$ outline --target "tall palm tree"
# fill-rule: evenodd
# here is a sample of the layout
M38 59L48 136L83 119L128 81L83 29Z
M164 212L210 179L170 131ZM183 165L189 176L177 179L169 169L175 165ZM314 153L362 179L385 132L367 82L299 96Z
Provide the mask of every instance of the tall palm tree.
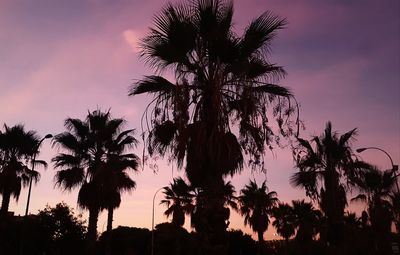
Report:
M35 131L26 131L23 125L17 125L10 127L4 124L4 131L0 133L0 194L2 194L2 201L0 213L5 215L8 211L11 195L18 201L22 187L28 184L31 176L36 183L40 176L39 172L30 170L30 165L33 155L37 152L40 140ZM40 163L46 167L46 162L36 160L33 164Z
M178 226L183 226L185 221L185 214L191 214L194 208L193 201L193 194L191 193L191 189L189 185L180 177L174 179L172 184L171 182L169 186L163 188L165 189L163 191L165 199L161 200L161 204L165 204L167 206L167 210L163 213L168 217L172 215L172 223Z
M211 0L192 0L181 4L168 4L155 18L155 23L148 36L142 40L142 55L146 62L159 71L172 70L175 75L174 82L157 75L147 76L132 87L129 96L147 93L155 96L144 114L144 119L151 121L142 125L148 128L148 148L151 155L169 153L176 160L179 167L185 166L187 176L192 186L203 190L208 199L209 220L211 228L208 234L216 233L213 243L220 245L226 238L226 219L216 219L225 209L223 205L223 177L242 171L244 159L243 152L249 157L249 164L253 167L263 168L263 155L265 148L270 146L278 136L290 136L293 132L293 123L288 117L292 115L294 109L290 102L292 96L288 89L271 83L286 75L283 68L270 62L268 56L271 43L277 32L286 25L286 20L267 12L252 21L245 30L241 37L232 31L233 1ZM274 117L278 120L279 131L274 132L267 120ZM231 131L234 124L239 126L239 136L234 135ZM220 250L213 253L223 254L225 252ZM215 220L219 224L211 224Z
M110 207L104 201L112 200L106 198L106 192L112 191L114 196L119 196L114 191L119 191L134 186L124 171L129 167L138 167L129 161L136 158L129 156L125 157L117 153L120 160L117 165L110 167L110 163L113 162L112 153L109 148L111 141L122 134L121 140L124 134L119 132L124 120L119 118L115 119L111 118L110 112L97 111L89 112L85 120L69 118L65 120L65 126L67 131L57 135L54 138L54 144L65 150L52 159L58 169L55 178L57 185L67 190L71 190L75 188L79 188L78 199L78 204L83 208L89 210L89 220L87 238L88 250L89 254L94 252L94 244L97 234L97 226L98 216L101 210ZM108 171L114 171L117 173L109 175ZM110 205L113 209L119 202ZM107 182L105 176L111 177ZM122 182L123 186L118 186Z
M251 181L241 190L241 194L238 199L240 206L240 212L244 217L244 221L245 225L249 225L252 229L258 236L259 248L261 253L264 242L263 234L268 228L270 221L269 217L271 214L273 209L278 202L277 193L273 191L269 193L265 180L260 187L259 187L255 181Z
M294 226L295 216L293 210L293 209L289 204L283 203L278 203L277 207L273 208L272 212L272 216L276 219L272 222L272 224L276 229L277 233L285 239L286 247L286 252L288 247L289 242L289 238L295 234L295 224Z
M314 136L311 140L311 142L298 138L299 145L294 151L297 161L297 167L300 171L294 174L291 178L291 183L295 186L304 187L308 196L318 201L322 210L325 214L327 218L327 241L334 246L339 243L342 238L344 209L347 204L346 193L346 186L354 182L363 170L370 167L368 164L356 160L349 144L356 134L356 128L340 136L335 132L332 131L332 125L328 121L324 133L320 136ZM315 149L311 144L315 143ZM346 179L344 184L342 179Z

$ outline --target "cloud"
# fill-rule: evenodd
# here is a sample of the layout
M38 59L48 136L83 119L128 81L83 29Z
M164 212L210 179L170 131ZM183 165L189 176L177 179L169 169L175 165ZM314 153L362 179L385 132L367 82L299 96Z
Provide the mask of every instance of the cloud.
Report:
M138 33L130 29L123 31L123 36L125 40L131 48L133 52L137 53L140 51L139 46L139 38Z

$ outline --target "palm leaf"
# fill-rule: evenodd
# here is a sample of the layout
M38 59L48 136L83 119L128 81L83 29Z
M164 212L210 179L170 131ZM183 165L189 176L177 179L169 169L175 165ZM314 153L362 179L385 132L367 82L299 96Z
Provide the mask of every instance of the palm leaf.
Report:
M145 79L144 79L140 81L130 88L129 92L129 96L141 94L146 93L161 93L159 92L169 93L175 90L176 88L177 87L166 79L160 76L145 76Z

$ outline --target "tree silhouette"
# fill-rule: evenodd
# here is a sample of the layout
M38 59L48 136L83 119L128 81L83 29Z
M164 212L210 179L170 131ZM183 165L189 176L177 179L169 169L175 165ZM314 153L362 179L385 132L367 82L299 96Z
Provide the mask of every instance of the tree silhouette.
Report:
M295 234L295 216L293 210L293 209L289 204L283 203L278 203L278 206L273 208L272 211L272 215L275 219L272 223L272 224L276 229L277 233L285 239L286 247L286 251L287 251L289 243L289 238Z
M264 242L263 234L268 228L270 221L269 215L271 215L273 207L278 203L277 192L269 192L265 182L265 180L260 187L259 187L255 181L251 181L241 190L241 194L238 199L240 206L240 212L244 217L244 221L245 225L249 225L252 229L258 235L259 249L260 253L263 250Z
M293 211L292 212L294 216L294 224L297 231L296 235L296 239L301 243L305 244L310 243L315 235L319 232L322 222L322 213L318 210L313 207L312 203L301 200L292 200L292 207Z
M390 196L391 192L394 188L396 180L393 176L392 170L388 170L383 172L376 168L372 168L368 171L363 172L358 181L357 180L358 188L362 193L351 200L362 200L368 203L368 213L375 244L374 248L376 252L380 252L383 254L390 254L391 247L390 244L390 237L392 220L395 213L392 206Z
M83 254L84 241L84 237L86 233L86 228L84 225L85 222L81 219L81 215L76 216L71 208L66 203L59 203L54 207L46 206L45 209L38 211L37 219L40 223L43 234L47 241L43 247L47 254Z
M89 220L87 237L88 253L94 253L94 244L97 234L97 222L100 211L105 208L112 209L118 206L120 201L119 192L126 189L131 189L134 185L124 170L130 168L137 169L137 159L134 155L126 154L122 154L124 146L134 143L133 137L127 136L131 131L120 132L121 125L124 123L124 119L112 119L109 112L97 111L89 112L85 120L69 118L65 120L65 126L67 131L55 136L54 143L60 147L65 151L60 153L51 160L55 163L55 167L61 169L56 172L55 179L57 185L67 190L71 190L75 188L79 188L78 199L78 205L83 208L89 210ZM122 146L114 151L110 149L113 146Z
M132 180L126 170L138 171L138 167L140 161L136 154L130 153L126 153L128 149L136 145L137 141L133 135L134 130L127 130L123 131L119 130L123 123L122 121L114 133L114 130L105 145L106 152L105 167L104 171L101 174L101 182L104 187L104 201L103 199L104 208L108 210L107 231L111 231L112 228L113 214L114 209L119 207L121 202L121 192L129 192L136 188L136 183Z
M34 153L37 153L39 142L40 140L35 131L26 131L23 125L17 125L10 127L4 124L4 131L0 133L0 192L2 195L2 202L0 212L3 215L7 213L9 208L10 198L12 196L18 201L22 187L29 184L30 176L36 182L38 181L40 176L39 172L30 170L30 164ZM33 164L39 164L47 166L46 162L37 160Z
M298 138L299 145L293 150L296 157L297 168L301 171L294 174L291 178L291 183L295 186L299 186L304 187L308 196L319 201L321 209L325 214L327 218L327 241L331 246L333 251L340 243L343 238L343 219L345 206L347 205L346 192L346 185L353 183L362 170L371 167L367 164L356 160L349 144L356 134L356 128L340 136L336 133L332 131L332 125L328 121L324 133L320 136L314 136L311 141L315 145L315 150L309 141ZM342 182L345 177L346 183Z
M209 251L210 254L225 254L226 220L220 215L226 215L223 203L223 177L242 171L244 159L243 152L249 156L249 165L263 169L263 154L266 146L270 146L281 136L290 136L293 132L293 122L288 117L292 115L294 109L290 103L291 93L285 88L271 83L286 75L283 68L269 62L268 56L271 43L277 32L285 26L286 21L268 12L253 20L248 26L240 38L232 31L233 1L207 0L194 0L183 4L168 4L155 18L155 23L148 36L142 40L142 55L147 63L159 71L172 70L176 80L172 82L158 75L147 76L132 87L129 96L147 93L155 96L144 114L144 119L152 120L142 126L148 127L147 145L150 155L169 153L176 160L179 167L185 166L187 176L193 188L201 188L207 198L208 223L204 233L205 239L211 240L216 251ZM267 120L275 117L280 130L274 132ZM239 137L231 132L232 125L238 125Z
M194 207L192 199L193 199L193 194L191 194L191 188L183 179L179 177L174 179L172 184L171 182L169 186L163 188L165 189L163 191L165 198L161 202L161 204L165 204L167 206L167 210L163 213L168 217L172 215L172 223L178 226L183 226L185 221L185 214L189 214L193 211Z

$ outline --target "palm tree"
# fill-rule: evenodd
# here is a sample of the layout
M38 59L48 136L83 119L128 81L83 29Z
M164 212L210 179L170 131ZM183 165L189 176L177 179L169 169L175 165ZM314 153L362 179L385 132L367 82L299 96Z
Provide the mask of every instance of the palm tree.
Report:
M183 226L185 221L185 215L193 212L194 206L192 201L193 197L190 186L180 177L174 179L172 184L171 182L169 186L164 187L163 194L164 192L165 199L161 200L161 204L165 204L167 206L167 210L163 213L168 217L172 215L172 223L178 226Z
M259 187L255 181L251 181L241 190L241 194L238 199L240 206L240 212L243 217L244 215L244 221L245 225L249 225L253 231L257 233L258 237L259 247L261 253L264 242L263 234L268 228L270 221L269 215L270 215L274 207L278 202L277 193L273 191L269 193L265 180L260 187Z
M31 171L29 164L31 163L32 157L37 152L40 140L35 131L26 131L23 125L17 125L10 127L4 124L4 131L0 133L0 192L2 195L2 202L0 212L4 216L8 211L11 195L18 201L22 187L27 186L31 176L36 183L39 179L40 175L37 171ZM37 160L35 160L34 164L40 163L40 164L47 166L46 162Z
M297 231L296 236L296 240L303 244L310 243L315 235L317 234L320 228L322 219L322 214L319 210L314 208L312 203L301 200L292 200L292 207L293 211L292 212L294 216L294 225Z
M159 71L172 70L176 76L173 82L156 75L147 76L132 87L128 95L136 95L146 93L156 96L148 106L143 119L151 121L143 124L147 128L148 150L151 155L164 155L168 153L176 160L179 167L185 167L187 177L193 187L202 189L208 199L207 207L210 212L209 222L219 221L219 224L212 224L209 233L216 233L216 239L226 240L226 225L222 221L228 219L214 219L225 210L223 204L223 177L242 171L244 159L243 152L249 157L248 163L253 167L263 168L263 155L265 148L270 146L278 136L288 136L294 133L293 124L288 117L292 115L294 109L290 102L292 96L288 89L270 83L286 75L283 68L271 63L267 58L272 40L278 31L286 26L286 20L267 12L252 21L245 30L241 38L232 31L233 1L211 0L193 0L188 3L174 5L168 4L155 18L155 23L148 36L142 40L142 55L147 63ZM274 133L267 119L277 118L280 130ZM234 135L231 131L234 124L239 126L239 136ZM213 253L223 254L225 252L220 250ZM221 240L212 242L221 244Z
M288 247L289 242L289 238L295 234L295 227L294 223L295 219L295 216L293 212L293 208L288 204L284 203L278 203L277 207L273 208L272 212L272 216L276 219L272 222L272 224L276 229L277 233L285 239L286 247L286 252Z
M357 182L358 188L362 193L351 200L362 200L367 202L368 208L368 212L371 225L371 230L374 236L375 244L375 250L383 252L390 252L390 237L392 220L395 213L393 210L393 206L391 203L391 193L395 186L396 180L393 176L393 170L381 171L376 168L371 168L370 170L363 173Z
M298 138L299 145L294 151L297 161L297 167L300 171L294 174L291 179L291 183L295 186L299 186L304 187L308 196L318 201L322 210L325 214L327 218L327 241L333 246L339 243L342 238L344 209L347 204L346 193L346 186L354 182L362 171L361 170L369 167L369 165L363 162L356 160L349 144L356 134L356 128L340 136L336 133L332 131L332 125L328 121L324 133L320 136L314 136L310 142L302 139ZM344 177L348 182L342 183ZM311 142L315 144L315 148L312 147Z
M97 234L97 226L98 216L101 210L105 208L115 208L119 203L118 201L111 204L105 204L105 201L114 201L119 199L119 191L130 189L135 186L124 171L125 169L137 167L137 162L135 157L129 155L125 156L120 154L123 150L116 150L116 154L109 147L119 144L111 142L117 137L115 140L121 142L122 149L125 146L123 140L128 133L120 132L121 125L124 123L124 119L112 119L109 111L104 113L99 110L89 112L85 120L69 118L65 120L65 126L67 131L57 135L54 138L54 144L65 150L51 160L55 163L55 167L59 169L55 176L56 184L66 190L71 190L75 188L79 188L78 199L78 204L84 209L89 210L89 220L87 237L88 247L88 252L93 254L94 244ZM105 195L110 191L114 199L110 199ZM117 157L118 164L110 166ZM109 177L108 181L105 176Z

